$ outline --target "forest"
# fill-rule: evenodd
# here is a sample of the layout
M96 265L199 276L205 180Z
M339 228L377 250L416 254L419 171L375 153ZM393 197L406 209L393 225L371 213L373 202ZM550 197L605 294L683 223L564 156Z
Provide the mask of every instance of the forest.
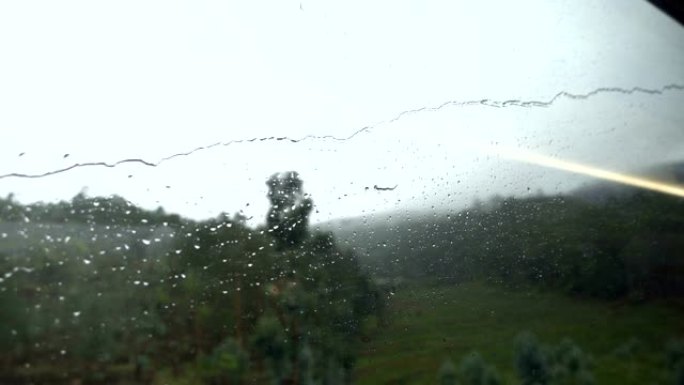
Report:
M70 202L21 204L10 195L0 201L0 383L91 384L264 384L424 383L490 385L506 383L537 384L595 384L594 367L602 381L613 384L646 379L655 384L684 384L684 305L684 200L642 190L595 201L579 194L494 197L459 211L378 214L371 218L352 218L315 225L309 224L313 202L297 172L274 173L267 181L269 208L263 225L249 227L243 215L222 213L212 219L196 221L158 210L141 209L120 196L94 197L78 194ZM577 337L590 348L600 350L586 334L568 332L550 345L539 343L533 322L515 316L548 319L544 327L563 328L563 318L551 321L558 303L570 309L582 305L589 300L594 313L619 306L622 313L642 304L655 304L653 310L637 310L659 337L647 349L637 377L611 377L611 360L596 359L571 339ZM442 317L471 326L467 312L489 314L495 308L510 315L489 328L454 328L430 317ZM623 327L640 338L628 339L617 323L598 332L629 355L649 331ZM464 329L483 337L452 351L434 343L454 337L468 339ZM548 306L527 315L537 305L525 299L537 292L549 293ZM392 369L377 367L403 353L415 358ZM486 361L507 356L511 368L500 373ZM448 293L455 307L431 305L439 292ZM487 356L476 351L493 345L502 346ZM505 341L494 337L498 331L508 331ZM380 377L411 371L394 380ZM441 329L457 334L437 338ZM543 336L557 334L539 326ZM419 347L432 343L431 351Z
M2 383L71 383L75 378L85 383L110 383L122 380L143 384L168 378L220 385L242 381L271 381L277 383L340 383L349 382L366 319L381 315L383 303L381 292L362 270L355 253L339 247L331 233L310 232L308 220L312 205L296 172L274 174L268 181L270 206L265 227L249 228L241 215L222 215L199 223L159 210L149 211L138 208L120 197L92 198L79 194L70 202L22 205L10 196L0 201L0 263L4 274L0 280L0 359Z
M684 293L684 199L654 192L635 190L628 194L599 201L572 194L546 196L538 194L525 198L515 197L494 197L485 202L477 202L467 209L453 213L419 212L412 215L391 215L374 218L355 218L329 223L324 227L336 232L340 239L362 252L363 259L376 276L404 280L436 280L452 283L478 279L511 286L535 285L575 295L607 299L626 298L633 300L644 300L656 298L680 298Z

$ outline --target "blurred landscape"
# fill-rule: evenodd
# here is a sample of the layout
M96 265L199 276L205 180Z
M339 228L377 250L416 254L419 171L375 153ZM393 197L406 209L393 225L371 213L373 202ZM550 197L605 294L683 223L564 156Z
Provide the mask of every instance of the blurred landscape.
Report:
M644 384L679 384L684 375L684 199L638 189L598 183L560 196L531 192L528 197L492 197L457 212L394 212L308 225L313 204L297 172L276 173L267 180L270 207L264 225L249 227L241 214L221 214L211 220L193 221L163 210L142 210L121 197L87 197L83 192L67 202L24 205L9 196L0 200L0 306L1 382L11 384L260 384L429 383L452 384ZM653 170L659 177L682 182L681 163Z
M0 1L0 127L4 133L0 155L0 385L433 385L684 385L684 34L681 9L671 0L431 1L115 1Z

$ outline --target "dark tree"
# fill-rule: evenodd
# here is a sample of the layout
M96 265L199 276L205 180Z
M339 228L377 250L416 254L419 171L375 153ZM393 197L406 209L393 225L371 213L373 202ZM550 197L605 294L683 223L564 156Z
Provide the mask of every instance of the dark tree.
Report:
M278 250L282 250L299 246L307 238L309 215L313 207L312 200L303 192L303 183L297 172L292 171L274 174L266 181L269 190L267 195L271 205L267 217L267 227L276 240L276 246Z
M549 384L551 377L548 358L534 335L528 332L524 332L517 336L516 341L516 354L515 362L518 373L523 385L544 385Z

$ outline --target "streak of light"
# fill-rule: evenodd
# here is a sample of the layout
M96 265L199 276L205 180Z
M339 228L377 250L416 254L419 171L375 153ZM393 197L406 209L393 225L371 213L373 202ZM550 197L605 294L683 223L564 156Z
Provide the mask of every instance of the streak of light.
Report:
M676 196L684 198L684 186L614 171L608 170L594 166L556 158L536 153L514 148L507 148L505 149L497 148L493 151L505 158L522 162L541 166L570 172L622 184Z

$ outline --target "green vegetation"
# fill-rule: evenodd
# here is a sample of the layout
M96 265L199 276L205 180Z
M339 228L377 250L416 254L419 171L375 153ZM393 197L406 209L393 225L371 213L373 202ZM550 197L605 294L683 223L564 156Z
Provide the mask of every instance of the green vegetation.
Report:
M684 309L665 302L633 304L618 301L584 300L569 298L558 293L542 292L536 289L512 289L480 282L472 282L458 285L409 285L399 289L389 302L389 311L392 317L387 327L382 328L364 347L356 374L359 384L419 384L438 383L438 377L445 362L451 361L461 384L483 383L478 380L467 380L467 377L496 378L507 384L534 383L571 384L669 384L670 368L674 369L682 362L681 345L670 341L684 337ZM526 376L520 375L520 368L535 368L535 361L542 371L529 370ZM463 365L474 367L475 377L463 373ZM628 353L622 352L626 343L634 345ZM666 347L669 342L671 358L666 360ZM534 333L534 337L522 331ZM574 368L575 372L563 368ZM527 382L525 378L537 380Z
M382 309L382 296L361 268L354 253L339 247L331 234L310 231L307 223L313 202L305 194L297 172L274 174L267 182L271 204L265 227L250 228L240 216L222 216L197 223L164 213L163 208L150 212L136 207L119 197L89 198L80 193L69 203L21 205L10 197L0 200L0 272L0 383L98 383L233 384L248 381L303 384L348 382L356 361L359 339L365 319Z
M684 200L673 196L641 191L621 198L598 203L571 196L537 196L526 198L494 198L487 202L454 214L408 215L370 222L348 222L344 228L332 227L343 241L364 252L363 262L376 276L456 283L476 279L514 287L532 284L574 295L611 299L626 297L636 300L684 296Z
M87 197L81 193L68 202L22 205L10 196L0 201L0 383L212 385L253 383L264 384L437 383L447 385L555 385L634 384L681 385L684 380L684 307L684 200L641 192L597 202L571 196L497 198L458 213L407 216L336 228L337 233L311 230L308 222L313 205L297 172L276 173L267 180L269 205L264 226L249 227L242 216L225 214L198 223L160 209L144 210L119 197Z

